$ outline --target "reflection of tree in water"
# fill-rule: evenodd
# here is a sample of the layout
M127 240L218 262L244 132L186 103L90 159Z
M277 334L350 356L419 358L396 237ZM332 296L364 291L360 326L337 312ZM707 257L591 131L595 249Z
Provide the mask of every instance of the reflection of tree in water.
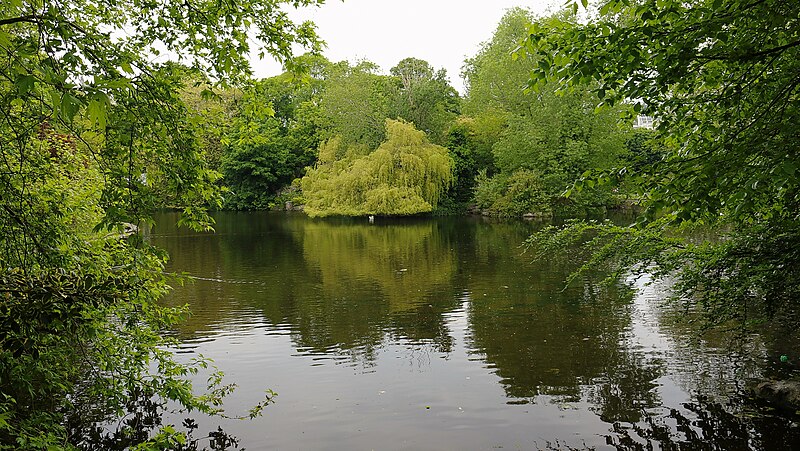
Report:
M440 232L435 221L416 221L403 224L380 225L360 224L331 224L327 222L309 221L303 231L303 254L307 265L318 272L322 301L308 307L314 308L309 317L334 319L340 323L339 327L359 327L364 323L372 323L373 330L388 329L399 336L412 340L436 343L439 349L446 352L453 345L442 315L456 306L451 287L456 268L456 261L449 245Z
M786 339L769 338L773 331L765 329L764 334L743 336L735 325L729 330L702 330L702 321L667 300L668 280L645 286L640 296L639 308L645 309L659 331L670 344L668 377L687 393L693 393L692 400L670 408L663 407L642 413L642 421L632 424L614 423L613 430L617 435L608 437L608 442L620 449L655 449L744 450L748 449L765 450L796 449L800 439L800 429L796 425L797 418L756 405L748 398L745 388L745 381L771 375L771 369L763 365L775 343L783 343Z
M579 300L574 290L568 290L555 296L543 296L535 290L536 277L519 282L528 287L511 288L506 296L476 298L469 309L473 333L473 346L486 356L486 360L495 368L509 397L533 400L540 395L554 396L563 401L576 402L585 397L595 405L603 421L634 421L638 419L641 406L653 407L659 404L655 380L661 373L661 363L648 359L624 347L629 319L624 305L620 305L617 300L603 299ZM513 314L523 308L523 314Z
M647 320L649 329L655 330L668 350L670 363L669 372L670 379L685 392L703 393L717 402L726 403L731 396L743 394L746 380L762 377L764 368L763 364L768 343L762 336L752 334L742 335L743 331L732 325L730 330L714 329L704 330L702 318L669 298L671 284L669 280L652 281L646 277L636 282L640 291L637 297L637 308Z
M305 287L309 276L305 267L297 256L302 252L295 238L302 217L247 214L225 212L215 214L217 233L196 233L182 229L157 230L152 242L170 253L169 269L200 278L176 289L166 301L176 305L191 303L192 316L178 327L182 338L196 337L201 338L219 330L227 331L250 327L262 316L275 325L288 324L296 295L302 294L297 287ZM175 224L172 220L163 223Z
M782 437L799 438L786 421L751 417L722 397L696 399L692 404L665 409L658 390L659 378L667 374L687 392L720 392L724 387L708 384L704 371L712 374L710 380L736 379L721 354L702 355L697 349L717 346L710 337L698 346L680 346L668 355L670 365L632 343L634 308L629 291L621 287L603 292L588 280L562 291L564 278L578 263L568 252L537 263L518 246L530 233L532 225L521 223L484 223L477 219L394 221L391 226L349 220L311 221L301 216L220 214L216 235L168 232L172 236L152 239L173 254L172 268L218 281L199 281L177 291L172 303L192 302L195 314L181 330L183 336L203 337L212 332L266 322L273 329L287 330L300 353L332 355L372 366L381 347L390 342L409 347L409 364L425 368L434 353L449 352L454 345L447 314L465 308L468 323L467 345L497 372L510 402L586 402L609 427L608 444L619 449L648 449L648 445L670 449L740 449L751 443L757 449L781 449ZM688 332L678 327L659 328L677 343L687 344ZM686 366L683 372L672 367L679 363Z
M301 215L283 215L220 213L217 217L216 235L170 230L154 238L155 244L165 247L173 256L171 269L204 278L179 289L169 301L175 304L191 302L193 315L178 331L185 337L201 337L217 330L229 330L260 322L256 315L276 327L290 331L299 351L304 353L344 355L363 362L374 360L375 350L387 340L387 332L421 346L433 345L439 351L448 352L453 344L442 315L456 306L451 287L456 264L450 244L438 230L436 221L399 222L390 226L370 225L363 221L346 220L312 221Z
M643 421L633 425L624 425L618 422L613 424L612 429L613 435L606 436L606 443L619 450L650 450L654 449L677 450L793 450L800 441L800 428L790 419L778 416L767 416L760 412L751 411L741 400L734 400L725 405L700 396L693 401L682 405L680 409L672 408L665 412L642 412Z
M620 422L613 423L609 435L605 436L607 446L619 451L681 450L720 451L756 450L761 451L796 450L800 439L800 429L792 420L782 417L748 413L740 401L726 405L715 402L703 397L699 397L692 402L683 404L680 409L673 409L662 408L657 412L641 410L642 421L633 425ZM577 447L557 441L545 443L535 449L548 450L591 450L597 448L589 447Z
M469 287L472 297L469 310L473 347L483 354L500 378L508 396L518 402L527 400L535 402L538 395L555 396L559 402L576 402L587 397L605 421L637 421L642 406L655 406L659 404L654 381L660 374L661 363L647 359L626 348L625 340L630 331L630 292L623 288L600 290L589 279L564 289L564 279L578 264L563 256L554 256L546 261L536 261L517 247L527 235L520 236L520 231L497 223L487 230L479 231L476 261L480 264L472 270L481 274Z

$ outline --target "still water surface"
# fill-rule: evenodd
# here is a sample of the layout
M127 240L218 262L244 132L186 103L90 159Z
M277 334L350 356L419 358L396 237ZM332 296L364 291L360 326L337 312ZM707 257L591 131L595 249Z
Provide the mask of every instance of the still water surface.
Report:
M188 358L200 354L212 359L239 387L225 405L230 414L244 414L270 388L279 394L259 420L222 422L223 429L239 437L246 449L309 450L422 450L586 448L605 449L683 448L688 449L789 449L800 440L797 424L780 416L754 416L752 407L740 401L745 379L774 374L777 357L786 350L757 336L732 343L727 337L698 337L664 302L665 286L642 279L622 281L617 287L603 290L589 278L565 288L563 279L581 263L570 250L537 262L519 246L538 225L532 223L487 221L480 218L379 219L372 225L365 219L312 220L297 213L219 213L214 235L170 228L176 217L164 213L150 239L171 254L170 270L196 276L195 282L176 288L165 302L190 305L193 315L178 331L181 356ZM217 420L203 425L216 428Z

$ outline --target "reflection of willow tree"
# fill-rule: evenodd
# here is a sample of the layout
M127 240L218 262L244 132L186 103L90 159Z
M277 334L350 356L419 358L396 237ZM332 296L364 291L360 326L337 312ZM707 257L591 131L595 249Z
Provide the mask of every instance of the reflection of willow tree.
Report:
M659 405L654 392L655 380L661 372L657 364L645 362L644 357L625 348L625 338L630 326L629 294L616 288L604 292L587 280L563 290L563 280L575 266L564 256L554 256L549 261L531 262L532 257L509 243L522 243L526 230L507 224L492 224L476 229L476 270L484 275L476 282L471 282L469 287L473 300L470 306L470 321L472 328L472 344L496 370L509 397L521 400L532 400L540 395L554 396L560 401L576 402L586 397L597 406L598 414L606 421L637 421L642 407Z
M303 232L304 257L307 264L318 271L321 284L321 297L324 301L298 307L308 309L298 313L313 319L315 324L336 322L328 337L318 328L310 332L308 339L343 342L346 337L334 337L333 332L352 331L349 342L357 337L378 332L387 326L400 336L415 340L432 341L439 349L448 350L452 344L441 314L453 307L454 301L449 289L456 269L456 262L449 245L438 231L436 223L431 221L415 222L385 226L362 224L343 224L335 225L325 222L309 222ZM433 296L438 292L447 293L443 296ZM376 320L386 324L375 324Z
M425 341L444 353L453 345L442 315L456 306L450 285L457 265L450 244L437 228L438 221L394 222L392 226L358 224L348 219L313 221L298 215L218 213L215 235L170 230L152 238L173 256L170 266L173 270L212 280L197 280L177 290L168 302L177 303L191 302L193 315L178 331L185 336L201 336L215 330L229 330L253 321L252 317L242 318L242 311L261 316L270 324L289 329L298 348L311 353L339 353L370 360L376 347L385 342L387 332L415 342Z

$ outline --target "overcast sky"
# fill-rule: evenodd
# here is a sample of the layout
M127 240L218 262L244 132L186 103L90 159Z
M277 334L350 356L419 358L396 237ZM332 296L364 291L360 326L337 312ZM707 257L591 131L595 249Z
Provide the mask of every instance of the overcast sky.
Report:
M546 12L549 6L563 4L563 0L344 0L328 0L320 8L308 8L291 12L294 21L311 20L317 25L318 33L327 44L324 54L331 61L368 59L378 64L386 73L403 58L414 57L428 61L435 69L446 68L451 84L463 93L463 83L459 76L464 59L475 55L481 43L490 39L494 30L507 9L519 6L540 14ZM280 74L280 65L271 61L253 61L256 77L266 77Z

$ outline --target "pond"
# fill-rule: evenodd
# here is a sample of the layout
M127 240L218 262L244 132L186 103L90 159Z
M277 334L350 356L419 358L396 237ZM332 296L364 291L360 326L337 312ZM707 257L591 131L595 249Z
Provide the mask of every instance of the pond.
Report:
M212 359L238 387L225 406L230 415L244 414L271 389L278 394L260 418L250 421L206 419L200 423L210 429L220 424L248 449L448 450L479 449L671 449L790 449L800 438L795 420L757 410L743 399L745 380L779 373L781 346L760 335L734 340L722 335L697 336L677 308L665 303L666 282L648 284L646 278L624 280L608 288L589 278L565 287L564 278L580 264L580 256L569 250L537 262L520 246L538 224L520 221L500 222L477 218L376 219L371 225L366 218L315 220L298 213L218 213L215 233L196 233L170 227L176 218L169 213L161 216L149 239L172 255L168 270L192 275L195 281L175 289L164 302L190 305L193 315L177 331L182 359L201 354Z

